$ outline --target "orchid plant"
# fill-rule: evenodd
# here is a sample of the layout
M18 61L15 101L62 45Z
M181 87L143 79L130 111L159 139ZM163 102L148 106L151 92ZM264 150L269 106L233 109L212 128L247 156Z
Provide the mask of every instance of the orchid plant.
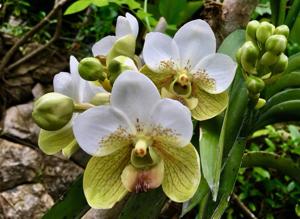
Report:
M107 36L92 46L92 57L83 58L79 63L72 55L70 61L71 74L63 72L56 75L54 79L54 92L45 95L36 101L32 116L41 129L38 146L47 154L54 154L62 150L65 156L70 157L79 147L91 157L83 174L83 190L88 205L93 208L104 209L111 208L129 194L145 194L143 201L148 204L147 194L161 187L163 192L158 193L157 200L164 194L172 201L183 203L182 216L198 204L208 209L204 218L220 218L224 211L233 188L238 169L241 164L247 138L253 130L274 120L274 115L295 115L289 95L277 92L289 87L280 87L272 76L286 71L288 60L284 53L288 36L288 28L283 25L275 28L271 23L254 21L248 25L246 31L235 32L225 40L217 52L216 41L213 31L205 21L198 19L184 24L175 34L173 38L163 33L153 32L146 34L143 50L140 56L135 54L135 47L139 29L138 20L127 12L125 16L118 16L115 36ZM130 215L139 214L131 211ZM268 83L276 85L267 87Z

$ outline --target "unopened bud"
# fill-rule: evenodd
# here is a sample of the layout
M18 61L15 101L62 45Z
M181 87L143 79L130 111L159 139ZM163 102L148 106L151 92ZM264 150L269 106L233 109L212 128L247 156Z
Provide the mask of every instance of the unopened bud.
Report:
M274 54L275 53L269 52L268 51L264 53L260 60L260 63L265 66L269 66L275 64L278 60L279 58L280 57Z
M255 109L259 109L263 107L266 103L266 100L262 98L259 98L255 106Z
M277 27L276 26L274 33L275 34L279 34L285 36L287 39L289 35L289 27L286 25L281 25Z
M265 42L273 33L275 29L274 25L271 24L267 22L262 22L258 28L257 27L256 36L257 40L262 43L266 43Z
M272 66L271 65L271 69L272 73L280 73L285 71L288 65L288 57L284 54L282 53L279 57L278 61Z
M241 57L241 63L244 70L250 73L255 74L257 73L256 67L256 63L258 58L259 52L258 48L256 47L252 41L248 41L242 46Z
M238 49L236 53L236 59L237 63L241 64L241 57L242 51L242 47Z
M109 77L108 77L111 83L113 83L116 79L123 71L130 70L137 70L137 68L135 64L131 58L124 56L118 56L109 62L108 67L109 73Z
M97 58L93 57L88 57L81 60L78 66L78 70L81 77L86 80L90 81L94 81L99 80L101 81L105 79L104 73L103 71L103 67L101 63Z
M283 52L286 48L287 44L287 40L285 36L281 35L271 35L267 40L265 44L266 50L267 50L274 53L274 54L278 54L277 55Z
M252 76L249 76L246 80L246 84L247 88L251 94L258 94L264 89L265 85L264 81L261 78L257 77L250 75Z
M119 56L125 56L131 58L133 58L135 54L135 47L136 39L132 34L131 36L130 34L120 38L115 42L108 55L107 58L106 62L109 63L115 58Z
M250 21L247 26L246 29L246 40L250 40L255 41L256 39L256 32L258 28L260 25L260 23L258 21L254 20L252 21Z
M73 101L70 97L63 95L59 93L52 92L46 94L42 96L37 100L35 101L32 116L37 125L41 128L45 130L52 131L57 130L63 127L71 120L73 113L74 109L74 105Z

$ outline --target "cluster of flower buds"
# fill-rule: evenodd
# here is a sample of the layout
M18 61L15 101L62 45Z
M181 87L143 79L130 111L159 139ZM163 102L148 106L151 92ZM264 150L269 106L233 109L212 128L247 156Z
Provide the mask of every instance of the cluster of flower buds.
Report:
M244 71L246 78L246 82L250 97L255 100L256 103L260 103L256 107L262 106L264 104L260 104L265 100L259 99L260 92L264 89L264 83L263 79L269 78L271 76L279 73L284 72L287 67L288 63L288 59L284 52L287 46L287 40L289 33L289 28L285 25L281 25L275 28L275 26L270 23L264 21L260 23L254 19L253 21L249 22L246 28L246 41L238 51L236 55L237 60L241 66Z
M112 46L107 54L95 54L94 53L95 57L88 57L81 60L79 64L78 69L80 76L84 79L88 81L98 81L107 91L111 91L112 86L117 77L125 70L137 70L136 65L133 60L135 53L135 37L132 35L128 35L116 40Z

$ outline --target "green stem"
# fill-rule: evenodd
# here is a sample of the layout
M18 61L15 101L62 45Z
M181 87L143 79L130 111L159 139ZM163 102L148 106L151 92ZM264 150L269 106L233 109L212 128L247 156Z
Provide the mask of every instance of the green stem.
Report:
M75 103L74 106L74 112L83 112L95 106L89 103Z
M278 15L277 26L282 25L284 23L286 11L286 2L287 4L286 0L280 0L279 5L279 11Z
M242 163L242 167L253 167L258 166L266 168L270 168L275 169L282 173L282 174L287 175L293 178L299 183L300 183L300 166L294 162L290 159L283 157L273 153L265 152L247 152L243 157Z
M148 16L146 16L145 19L147 29L150 33L152 30L152 28L151 28ZM148 0L144 0L144 12L147 13L147 10Z
M271 19L272 23L276 26L277 24L278 10L279 12L278 8L279 4L278 6L278 0L270 0L271 12Z
M290 8L287 15L285 21L285 23L291 30L298 14L300 11L300 0L294 0L293 3Z

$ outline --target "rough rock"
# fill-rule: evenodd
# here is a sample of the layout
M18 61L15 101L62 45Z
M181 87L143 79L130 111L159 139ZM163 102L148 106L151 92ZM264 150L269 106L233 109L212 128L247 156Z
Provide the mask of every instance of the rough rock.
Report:
M37 150L20 144L13 143L4 139L0 139L0 191L13 188L18 185L26 183L41 182L44 186L47 192L51 195L54 200L57 200L67 189L77 176L83 172L83 169L70 160L64 159L54 156L48 156Z
M22 185L10 190L0 193L0 218L11 219L26 219L24 218L36 219L41 218L44 214L54 203L51 197L46 191L42 184L38 183L34 184Z
M59 199L59 198L68 188L77 177L78 176L83 172L83 169L71 161L69 160L64 160L60 158L53 156L45 156L44 159L44 165L43 174L41 178L43 184L48 192L53 198L55 200Z
M15 186L25 183L32 182L37 175L37 173L41 171L41 167L42 157L38 152L28 147L25 147L19 144L13 143L6 140L0 139L0 191L7 189L13 188Z
M31 115L33 107L33 102L29 102L29 103L19 105L11 107L6 111L6 114L4 120L4 129L3 131L5 135L16 137L20 139L26 140L35 144L37 143L38 135L39 131L39 127L34 123Z

